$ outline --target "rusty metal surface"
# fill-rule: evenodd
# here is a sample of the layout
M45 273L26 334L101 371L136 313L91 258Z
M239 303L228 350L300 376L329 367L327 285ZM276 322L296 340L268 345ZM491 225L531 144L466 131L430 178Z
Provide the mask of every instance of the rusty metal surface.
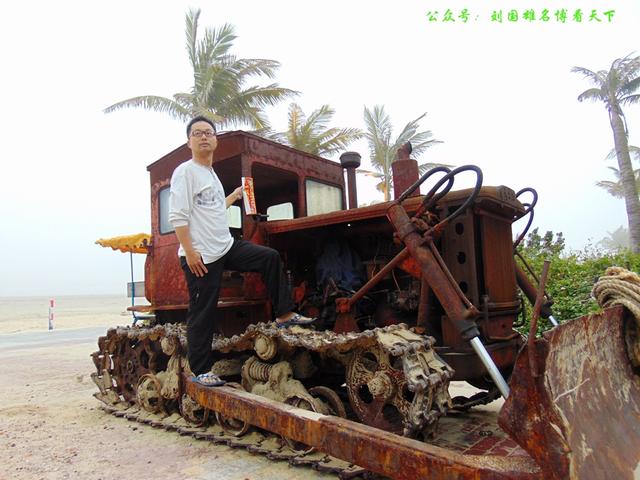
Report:
M467 380L474 384L478 384L482 379L487 377L488 373L482 363L477 361L477 355L471 347L467 346L454 348L448 347L436 347L436 352L454 369L455 373L453 380ZM515 357L514 353L518 350L523 341L518 337L511 340L485 344L485 347L496 365L501 370L508 371L515 361ZM489 388L487 385L482 388Z
M463 337L470 332L478 330L472 320L480 313L461 293L456 283L452 281L447 270L442 268L434 250L427 247L423 238L415 229L407 213L403 207L397 204L393 204L388 208L387 216L414 259L421 265L423 275L443 307L450 320L456 327Z
M352 422L338 417L323 415L290 406L227 387L217 388L203 387L186 379L186 391L199 403L212 410L231 416L313 447L343 460L354 463L374 472L397 479L517 479L542 478L536 465L528 457L509 457L464 455Z
M596 479L635 479L640 472L640 379L632 369L625 349L624 322L632 321L622 308L613 308L596 315L578 318L549 331L534 345L540 377L532 378L526 350L519 355L510 383L511 393L500 415L499 423L541 466L547 478Z
M519 218L525 214L525 209L521 202L517 199L514 191L506 186L483 186L474 203L488 213L495 213L501 218ZM470 194L473 189L463 189L449 192L444 198L442 202L454 203L461 204Z
M442 246L442 256L452 274L465 294L475 305L480 306L480 301L477 263L479 259L476 253L476 238L475 217L469 209L446 225L444 233L446 240Z
M420 178L419 170L417 161L409 158L407 153L406 158L397 158L391 165L393 180L393 185L394 199L398 198ZM416 189L412 194L412 196L420 195L419 189Z
M263 226L268 234L275 234L310 229L316 227L342 224L346 224L350 222L379 218L384 218L391 202L385 202L355 209L339 211L307 217L296 218L291 220L281 220L270 222ZM421 198L417 197L411 197L404 202L403 206L410 212L416 211L421 202Z

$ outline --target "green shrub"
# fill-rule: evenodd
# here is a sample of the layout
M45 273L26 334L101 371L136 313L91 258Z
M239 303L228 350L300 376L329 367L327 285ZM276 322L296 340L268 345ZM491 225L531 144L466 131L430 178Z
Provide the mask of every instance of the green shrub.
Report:
M535 228L526 238L518 251L538 276L541 272L544 260L551 260L546 290L554 302L552 308L556 320L564 321L592 313L601 309L591 295L591 291L598 278L609 266L620 266L635 272L640 272L640 255L626 250L611 251L589 245L581 250L565 252L565 242L562 233L554 234L548 230L542 237ZM531 309L529 304L524 326L521 330L528 332ZM547 329L550 325L544 320L540 318L539 331Z

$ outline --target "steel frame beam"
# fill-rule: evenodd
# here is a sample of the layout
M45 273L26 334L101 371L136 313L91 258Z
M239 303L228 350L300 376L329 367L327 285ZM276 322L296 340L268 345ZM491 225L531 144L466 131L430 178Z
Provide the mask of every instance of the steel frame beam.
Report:
M543 478L538 467L530 457L503 457L484 455L465 455L341 418L308 411L228 387L205 387L184 376L186 392L200 404L206 408L249 423L255 426L306 444L335 457L391 478L405 480L428 479L432 480L451 479L537 479Z

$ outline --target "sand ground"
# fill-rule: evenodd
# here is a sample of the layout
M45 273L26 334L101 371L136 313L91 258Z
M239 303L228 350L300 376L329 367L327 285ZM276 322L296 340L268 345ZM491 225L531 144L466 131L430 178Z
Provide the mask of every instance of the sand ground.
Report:
M332 475L318 473L308 468L292 467L283 462L272 462L264 457L156 429L106 414L99 407L99 402L92 397L95 387L89 376L94 368L89 355L95 348L93 343L10 350L0 350L0 480L61 479L103 480L126 478L143 480L206 479L275 479L282 480L304 478L334 479Z
M100 403L92 396L96 389L89 375L96 370L89 355L98 347L95 342L12 348L7 348L15 338L18 343L31 332L47 332L48 297L0 298L0 432L0 480L65 479L102 480L129 478L138 480L211 479L272 479L285 480L303 478L336 479L333 475L317 473L309 468L294 467L243 451L194 439L108 415L99 408ZM131 315L125 310L130 300L116 296L61 297L56 299L54 330L58 338L73 330L86 327L108 327L131 324Z
M139 480L226 479L232 480L269 479L285 480L302 478L335 479L334 475L319 473L307 467L292 467L284 462L273 462L264 457L168 432L108 415L99 408L100 403L91 395L97 390L89 376L95 369L90 355L96 348L96 342L36 343L27 347L21 341L32 332L46 339L47 299L0 299L0 480L63 479L104 480L127 478ZM127 301L117 297L70 298L57 301L56 337L72 337L72 329L95 326L101 332L112 326L130 324L132 318L125 311ZM469 395L475 392L465 390L457 394ZM496 410L500 402L495 402L489 407Z

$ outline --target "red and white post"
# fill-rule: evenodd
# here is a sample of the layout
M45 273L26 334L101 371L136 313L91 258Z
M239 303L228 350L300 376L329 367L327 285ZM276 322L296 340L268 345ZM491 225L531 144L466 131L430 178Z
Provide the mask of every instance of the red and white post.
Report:
M48 326L48 330L50 330L50 331L54 329L54 313L55 301L54 299L50 299L49 304Z

